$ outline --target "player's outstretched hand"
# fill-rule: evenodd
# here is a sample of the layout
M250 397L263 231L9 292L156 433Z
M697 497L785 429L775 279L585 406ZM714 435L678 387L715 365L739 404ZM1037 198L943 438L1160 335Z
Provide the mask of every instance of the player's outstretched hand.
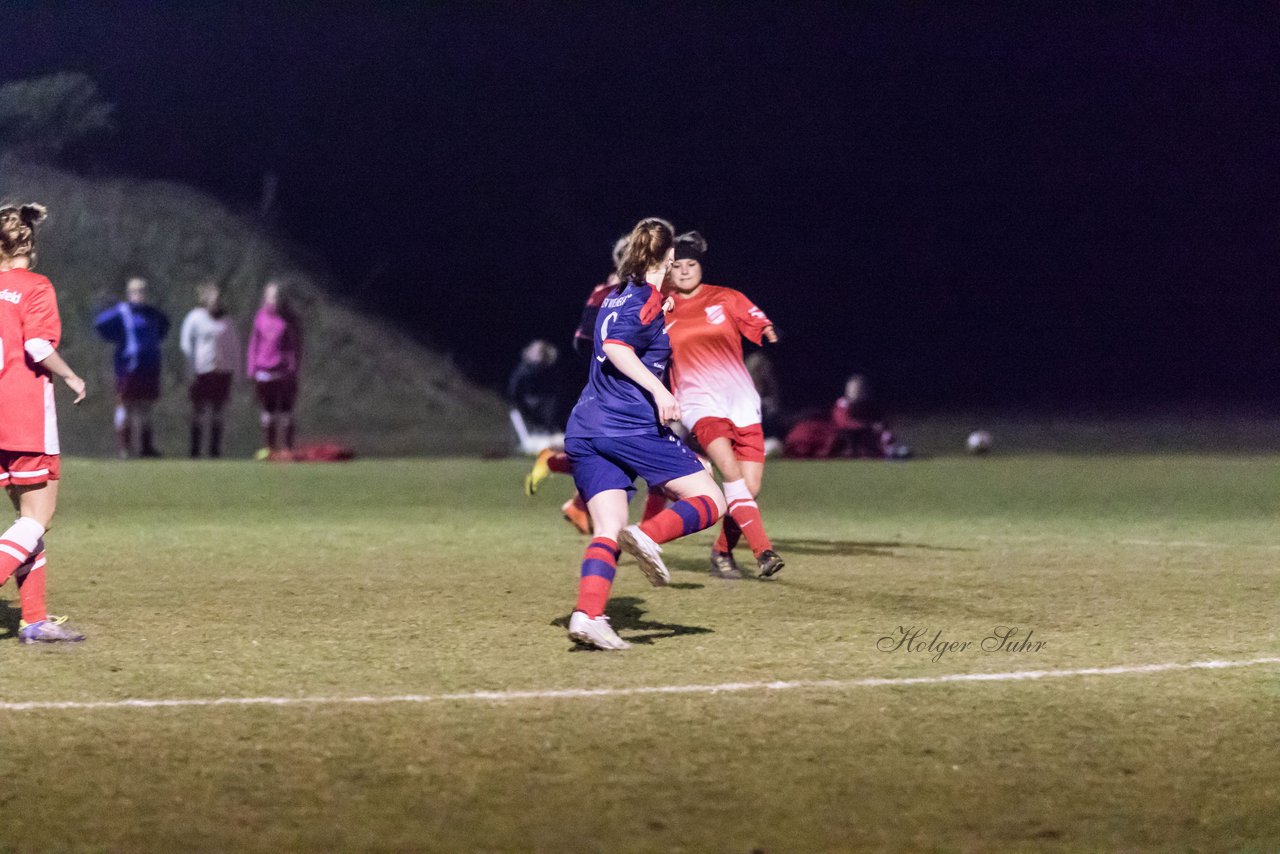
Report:
M76 395L73 404L80 404L86 397L86 385L83 379L78 376L73 374L64 378L64 382Z
M776 344L779 343L779 337L774 326L770 325L763 330L763 336L765 340L772 344Z

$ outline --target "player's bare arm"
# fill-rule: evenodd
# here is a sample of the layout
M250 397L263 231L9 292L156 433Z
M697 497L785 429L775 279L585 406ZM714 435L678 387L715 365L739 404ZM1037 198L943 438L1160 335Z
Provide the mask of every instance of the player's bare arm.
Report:
M48 353L40 362L43 366L56 376L60 377L76 396L72 404L80 404L86 397L86 385L83 379L79 377L60 355L55 350Z

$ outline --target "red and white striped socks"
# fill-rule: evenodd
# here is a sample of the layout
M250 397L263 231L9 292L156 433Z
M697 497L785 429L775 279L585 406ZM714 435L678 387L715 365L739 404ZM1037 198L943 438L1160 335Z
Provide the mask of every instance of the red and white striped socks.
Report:
M34 519L27 517L21 517L0 536L0 585L4 584L33 554L39 551L40 540L45 531L44 527Z
M759 508L744 480L740 479L735 481L727 481L722 484L728 507L720 537L716 542L715 549L721 552L729 552L738 541L739 536L745 537L754 555L758 556L764 551L772 548L772 544L765 530Z

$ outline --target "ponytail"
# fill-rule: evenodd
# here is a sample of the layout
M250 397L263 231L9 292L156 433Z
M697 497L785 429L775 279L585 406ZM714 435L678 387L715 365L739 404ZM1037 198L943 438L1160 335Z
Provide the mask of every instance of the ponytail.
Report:
M642 279L648 270L660 264L674 244L674 227L668 222L659 218L647 218L636 224L629 236L618 267L618 275L622 281Z
M41 204L8 204L0 207L0 258L7 259L26 256L34 261L35 243L34 228L45 219L48 210Z

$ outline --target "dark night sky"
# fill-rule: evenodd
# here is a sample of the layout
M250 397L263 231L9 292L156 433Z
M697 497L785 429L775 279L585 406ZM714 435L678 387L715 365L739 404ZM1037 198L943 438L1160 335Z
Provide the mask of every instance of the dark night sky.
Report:
M748 292L788 336L776 355L796 405L829 402L852 369L868 372L891 401L919 406L1110 404L1195 399L1273 399L1280 373L1280 201L1280 17L1274 4L863 4L789 3L145 4L51 4L6 1L5 79L67 69L88 72L119 107L117 135L85 156L86 168L188 181L248 210L267 170L280 175L279 231L325 256L371 309L393 315L422 339L451 352L480 380L498 385L524 342L537 334L567 340L588 287L603 277L612 240L641 215L660 214L708 236L707 280Z

